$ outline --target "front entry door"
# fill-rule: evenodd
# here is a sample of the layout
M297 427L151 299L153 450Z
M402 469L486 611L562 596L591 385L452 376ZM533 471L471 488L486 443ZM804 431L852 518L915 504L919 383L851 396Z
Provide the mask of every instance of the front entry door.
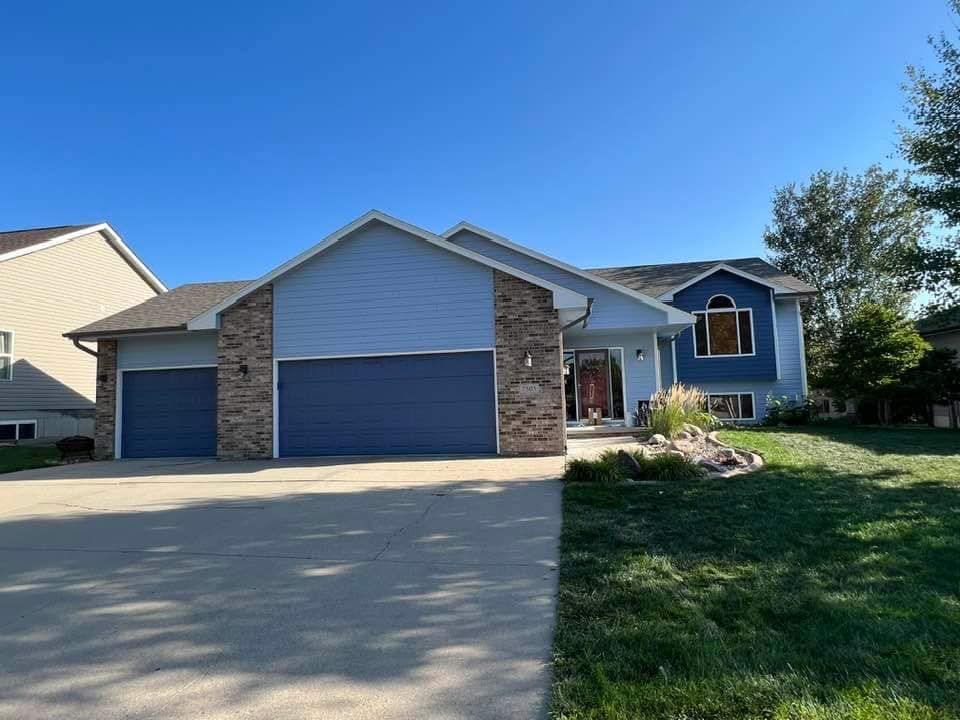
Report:
M576 356L580 405L580 419L588 419L592 409L599 409L601 417L610 417L609 368L609 355L607 350L585 350L576 352Z

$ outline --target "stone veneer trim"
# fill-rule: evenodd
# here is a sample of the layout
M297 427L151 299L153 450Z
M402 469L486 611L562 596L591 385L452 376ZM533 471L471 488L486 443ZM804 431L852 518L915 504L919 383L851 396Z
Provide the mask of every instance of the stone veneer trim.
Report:
M566 447L565 402L562 357L562 335L558 312L553 306L552 292L515 277L494 270L497 406L499 429L499 450L502 455L564 455ZM526 367L523 356L529 351L533 359L531 367Z
M221 313L218 336L217 403L217 455L222 459L242 459L271 458L273 454L273 285L265 285Z
M100 339L97 345L97 358L94 433L94 454L97 459L112 459L116 457L116 439L117 399L116 395L117 383L117 339L104 340Z

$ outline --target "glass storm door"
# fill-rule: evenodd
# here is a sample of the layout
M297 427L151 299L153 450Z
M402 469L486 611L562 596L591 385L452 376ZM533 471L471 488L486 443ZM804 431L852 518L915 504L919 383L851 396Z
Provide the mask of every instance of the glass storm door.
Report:
M610 417L609 354L607 350L587 350L576 352L577 374L579 395L580 419L589 419L591 410L598 409L601 417Z

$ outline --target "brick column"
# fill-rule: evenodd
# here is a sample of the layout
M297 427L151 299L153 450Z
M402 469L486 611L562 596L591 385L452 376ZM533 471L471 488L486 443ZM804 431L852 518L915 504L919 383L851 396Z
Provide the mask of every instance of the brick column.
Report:
M97 344L98 351L97 364L95 421L94 426L95 458L100 459L113 459L115 454L117 360L117 340L99 340Z
M220 459L272 458L273 438L273 359L272 342L273 304L272 285L267 285L244 298L222 314L218 336L218 377L217 452Z
M558 313L553 307L552 292L498 271L494 271L497 390L500 430L500 452L505 455L564 455L566 437L562 356L562 337ZM526 351L533 357L530 368L523 363Z

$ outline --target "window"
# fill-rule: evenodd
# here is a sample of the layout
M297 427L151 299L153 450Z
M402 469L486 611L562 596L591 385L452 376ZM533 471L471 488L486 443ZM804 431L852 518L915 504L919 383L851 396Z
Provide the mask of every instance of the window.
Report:
M9 421L0 421L0 442L7 441L27 440L36 438L36 420L31 420L21 421L11 420Z
M710 412L721 420L755 419L754 400L753 393L730 393L726 394L708 394L708 400Z
M13 378L13 331L0 331L0 381L11 381Z
M752 309L748 308L737 309L733 299L726 295L715 295L708 300L705 310L693 312L697 320L694 329L694 348L696 357L713 357L754 355L754 347Z

